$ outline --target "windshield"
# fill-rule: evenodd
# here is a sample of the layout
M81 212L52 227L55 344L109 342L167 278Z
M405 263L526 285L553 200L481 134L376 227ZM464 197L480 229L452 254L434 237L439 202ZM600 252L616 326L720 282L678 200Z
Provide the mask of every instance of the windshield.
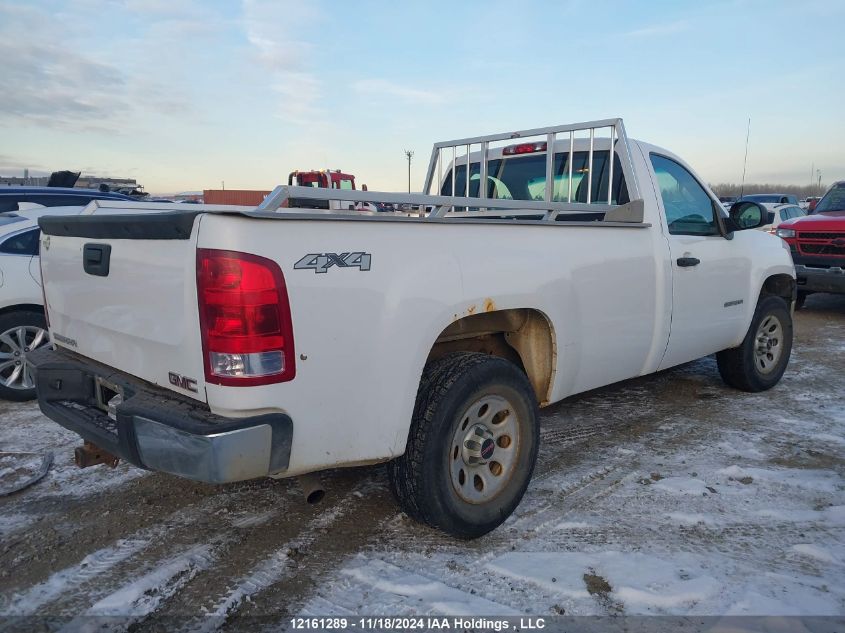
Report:
M835 187L828 191L817 205L813 212L815 214L824 212L841 211L845 211L845 183L840 183Z

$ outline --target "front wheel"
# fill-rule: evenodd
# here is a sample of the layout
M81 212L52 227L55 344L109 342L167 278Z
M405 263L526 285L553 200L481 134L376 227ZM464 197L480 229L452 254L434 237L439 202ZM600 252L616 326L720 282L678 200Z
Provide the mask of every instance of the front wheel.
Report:
M420 386L405 454L389 463L388 472L392 490L401 507L410 516L459 538L476 538L496 528L511 514L520 502L532 475L539 443L536 400L526 374L507 360L478 353L456 353L427 364Z
M21 401L32 400L36 395L35 385L32 367L27 360L27 355L39 347L49 343L46 321L43 314L27 310L19 310L0 315L0 398L8 400Z
M790 312L786 303L781 297L768 296L760 299L747 334L740 346L719 352L717 356L718 369L723 379L728 385L744 391L757 392L769 389L779 382L787 366L791 353L793 337L793 326Z

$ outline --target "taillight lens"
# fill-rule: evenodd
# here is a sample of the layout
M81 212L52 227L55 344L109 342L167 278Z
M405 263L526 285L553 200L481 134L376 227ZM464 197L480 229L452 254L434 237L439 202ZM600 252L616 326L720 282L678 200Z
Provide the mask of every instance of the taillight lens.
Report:
M279 265L269 259L241 252L207 249L197 249L197 287L206 381L212 384L250 386L290 381L295 375L294 345L289 303L283 275Z
M539 152L543 152L547 150L547 142L537 142L535 143L525 143L507 146L503 150L503 155L516 155Z

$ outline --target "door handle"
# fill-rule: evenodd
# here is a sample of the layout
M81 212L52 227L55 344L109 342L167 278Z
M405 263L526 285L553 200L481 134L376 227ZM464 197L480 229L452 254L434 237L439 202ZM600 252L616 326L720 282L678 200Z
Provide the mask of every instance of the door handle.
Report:
M698 265L701 261L697 258L691 257L681 257L676 260L678 267L690 267Z

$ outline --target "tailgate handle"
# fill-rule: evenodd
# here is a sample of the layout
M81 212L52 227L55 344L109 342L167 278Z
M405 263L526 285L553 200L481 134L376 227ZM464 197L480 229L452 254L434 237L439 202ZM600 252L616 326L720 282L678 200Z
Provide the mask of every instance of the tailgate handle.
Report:
M107 244L94 244L90 243L84 245L83 252L83 268L86 273L97 276L108 276L109 272L111 245Z

